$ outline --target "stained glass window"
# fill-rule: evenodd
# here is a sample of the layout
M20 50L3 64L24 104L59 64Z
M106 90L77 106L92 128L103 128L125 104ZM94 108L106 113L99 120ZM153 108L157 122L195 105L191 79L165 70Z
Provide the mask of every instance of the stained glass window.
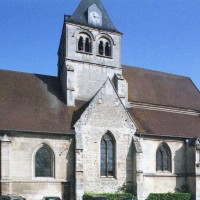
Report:
M167 144L163 143L162 143L157 150L156 157L156 170L159 171L171 171L171 154L170 149Z
M37 152L35 156L35 176L38 177L52 177L53 175L52 170L52 166L53 160L51 152L45 147L41 147Z
M114 176L115 174L115 149L114 140L112 136L108 131L103 137L101 141L101 176L106 176L106 177L110 176Z

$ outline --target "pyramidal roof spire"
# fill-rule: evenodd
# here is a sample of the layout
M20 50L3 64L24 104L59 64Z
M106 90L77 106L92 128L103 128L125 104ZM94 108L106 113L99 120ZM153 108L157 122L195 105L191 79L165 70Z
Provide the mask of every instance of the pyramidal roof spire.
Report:
M101 2L101 0L81 0L80 4L72 15L65 18L65 21L69 22L73 22L79 24L96 27L101 28L106 30L118 32L111 20L107 12ZM91 5L96 5L94 6L98 8L102 15L101 23L99 24L90 24L88 18L89 20L89 8L93 6Z

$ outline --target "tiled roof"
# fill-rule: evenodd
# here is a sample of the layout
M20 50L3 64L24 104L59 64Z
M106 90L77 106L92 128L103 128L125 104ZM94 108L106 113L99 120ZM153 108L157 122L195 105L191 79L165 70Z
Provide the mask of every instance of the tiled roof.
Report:
M0 70L0 129L31 131L48 132L56 132L73 133L73 130L71 128L71 122L73 113L76 108L66 106L60 90L58 79L55 77L24 73L9 71Z
M200 136L200 116L194 116L186 114L175 113L162 111L151 110L139 108L130 108L128 110L136 124L138 125L139 133L143 134L160 135L171 136L180 137L184 137L188 138L193 137Z
M0 70L0 130L4 129L11 130L45 132L74 133L72 126L78 120L84 109L88 106L89 102L76 101L76 107L70 107L66 106L60 87L59 81L57 77L9 71L4 70ZM129 85L129 100L135 103L144 103L170 107L183 108L186 110L199 110L200 106L200 94L189 78L168 74L132 67L123 66L123 74ZM132 118L136 124L140 133L188 137L193 137L200 136L200 117L187 114L184 114L140 108L133 107L128 110Z
M198 90L193 83L190 78L186 77L169 74L140 68L133 67L123 66L123 74L124 78L128 81L129 101L136 102L158 105L174 107L187 109L200 110L200 94Z

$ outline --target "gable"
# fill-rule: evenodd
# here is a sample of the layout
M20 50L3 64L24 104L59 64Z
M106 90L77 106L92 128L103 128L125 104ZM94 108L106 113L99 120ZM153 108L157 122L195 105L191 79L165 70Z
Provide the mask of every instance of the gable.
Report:
M119 97L116 92L112 83L109 77L97 93L93 98L86 109L85 110L80 117L80 118L75 125L75 127L80 123L85 125L89 125L95 127L105 127L109 130L109 127L119 128L123 128L128 127L136 131L136 126L129 115L129 114L123 105Z

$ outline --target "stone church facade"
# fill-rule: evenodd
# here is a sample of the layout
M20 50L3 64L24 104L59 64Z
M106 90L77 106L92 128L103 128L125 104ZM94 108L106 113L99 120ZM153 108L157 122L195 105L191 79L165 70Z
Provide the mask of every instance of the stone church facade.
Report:
M125 187L136 195L139 200L144 200L151 193L182 191L186 190L191 192L193 199L200 200L200 94L190 78L138 68L121 65L121 34L115 27L100 0L82 0L72 16L65 15L58 53L58 77L0 70L0 124L1 146L1 194L19 194L31 200L40 199L44 196L59 196L63 199L75 199L80 200L85 192L119 192Z

